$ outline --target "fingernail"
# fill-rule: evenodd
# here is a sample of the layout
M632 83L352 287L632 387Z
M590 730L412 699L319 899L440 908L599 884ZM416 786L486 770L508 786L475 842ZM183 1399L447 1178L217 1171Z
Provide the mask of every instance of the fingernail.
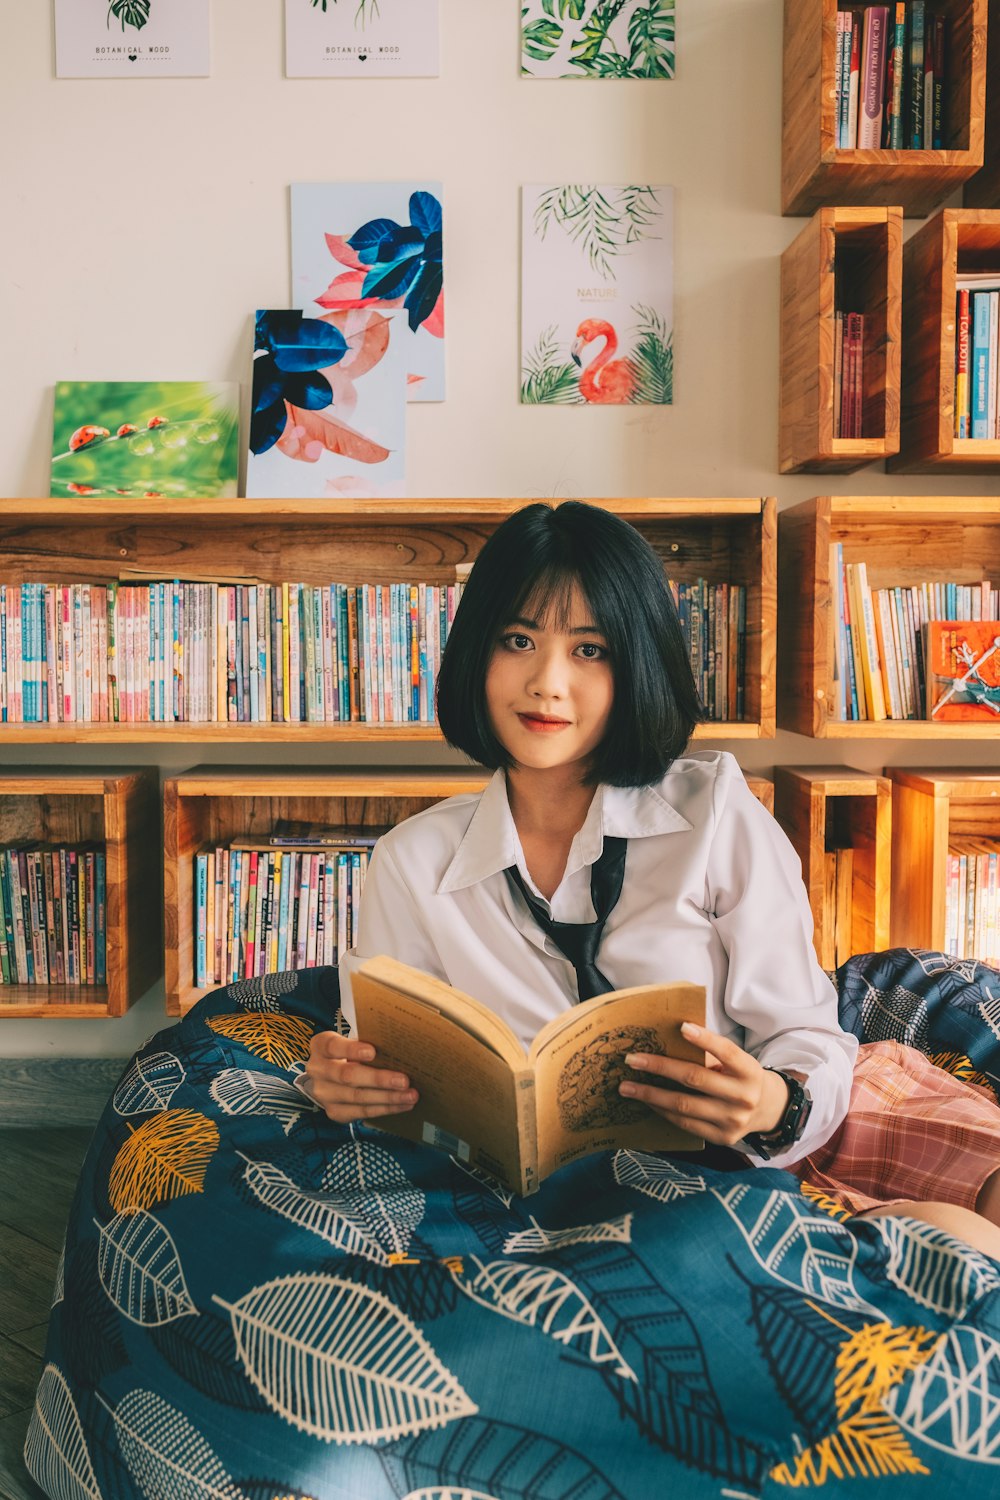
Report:
M636 1095L637 1089L635 1084L628 1082L623 1082L619 1087L620 1094L627 1097L632 1097Z
M648 1062L647 1056L642 1054L628 1054L625 1058L626 1065L641 1069L646 1067Z
M361 1060L369 1061L375 1058L375 1049L372 1047L366 1047L361 1050Z
M684 1035L690 1037L695 1037L701 1034L701 1028L696 1024L689 1022L684 1022L681 1026L681 1030Z

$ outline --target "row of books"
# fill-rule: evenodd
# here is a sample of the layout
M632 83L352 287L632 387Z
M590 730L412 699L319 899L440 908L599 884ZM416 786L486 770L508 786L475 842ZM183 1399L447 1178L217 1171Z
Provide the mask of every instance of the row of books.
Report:
M832 614L835 708L841 720L989 718L1000 652L982 661L983 652L999 632L991 627L1000 618L1000 593L987 579L973 585L944 581L871 589L866 562L846 563L842 543L831 545ZM963 622L966 648L974 654L966 661L961 642L949 641L949 623Z
M700 577L691 584L669 580L701 700L709 719L715 721L743 720L745 713L746 640L746 586L738 584L711 584Z
M1000 847L994 842L966 841L962 847L949 850L946 862L945 931L945 952L956 958L974 958L992 967L1000 967Z
M1000 277L994 271L960 276L957 281L954 436L958 438L993 439L1000 436L998 424L998 391L1000 387Z
M195 985L203 988L273 973L335 963L353 945L356 916L374 839L359 837L347 847L279 847L239 840L195 855Z
M834 347L834 437L859 438L863 436L864 356L864 313L837 310L835 314Z
M415 584L329 585L199 582L175 580L135 584L0 584L0 723L171 722L432 722L439 662L464 585Z
M135 584L0 584L0 723L433 722L437 677L463 585L252 583L193 582L177 580ZM744 717L746 587L697 581L672 585L701 696L712 719Z
M67 847L20 844L0 849L0 985L103 985L106 981L106 853L100 846Z
M924 0L910 0L906 3L838 9L835 67L835 137L837 149L941 149L944 144L947 21L943 14L931 12Z

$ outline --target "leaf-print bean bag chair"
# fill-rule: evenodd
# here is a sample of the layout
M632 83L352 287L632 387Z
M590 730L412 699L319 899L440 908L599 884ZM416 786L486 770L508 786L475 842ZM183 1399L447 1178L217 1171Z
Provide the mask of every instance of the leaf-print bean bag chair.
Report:
M320 969L233 985L209 995L180 1023L155 1035L127 1067L96 1132L72 1208L25 1462L50 1500L404 1500L741 1500L821 1487L835 1497L962 1497L1000 1493L1000 1266L913 1220L850 1221L777 1169L724 1171L697 1160L617 1151L557 1172L531 1199L513 1198L448 1156L365 1128L332 1125L299 1088L311 1031L329 1028L338 996L335 970ZM1000 974L899 949L850 961L839 976L846 1022L866 1036L904 1025L907 1040L965 1058L978 1075L1000 1075Z

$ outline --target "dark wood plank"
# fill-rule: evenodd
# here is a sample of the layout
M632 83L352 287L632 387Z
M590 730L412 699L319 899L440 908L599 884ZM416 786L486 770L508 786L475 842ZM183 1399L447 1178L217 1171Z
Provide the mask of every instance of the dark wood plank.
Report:
M0 1333L0 1419L30 1408L33 1402L42 1367L41 1357Z
M0 1127L94 1126L119 1078L127 1058L20 1058L0 1060Z
M5 1268L0 1284L0 1332L10 1335L33 1327L48 1318L58 1262L58 1252L22 1234L6 1225L0 1224L0 1264Z
M88 1126L42 1130L0 1130L0 1224L58 1253L62 1246L66 1220L81 1165L92 1133Z
M25 1437L31 1413L29 1409L8 1417L0 1419L0 1500L46 1500L44 1493L31 1479L25 1469L22 1456Z

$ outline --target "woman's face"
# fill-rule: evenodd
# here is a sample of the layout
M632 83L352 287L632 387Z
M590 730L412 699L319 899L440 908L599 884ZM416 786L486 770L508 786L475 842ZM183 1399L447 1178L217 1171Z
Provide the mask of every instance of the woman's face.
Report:
M519 617L508 621L493 651L486 678L486 701L493 731L520 768L549 769L587 761L604 738L613 702L614 684L607 642L593 620L591 609L578 586L574 585L567 619L557 628L551 609L539 619Z

